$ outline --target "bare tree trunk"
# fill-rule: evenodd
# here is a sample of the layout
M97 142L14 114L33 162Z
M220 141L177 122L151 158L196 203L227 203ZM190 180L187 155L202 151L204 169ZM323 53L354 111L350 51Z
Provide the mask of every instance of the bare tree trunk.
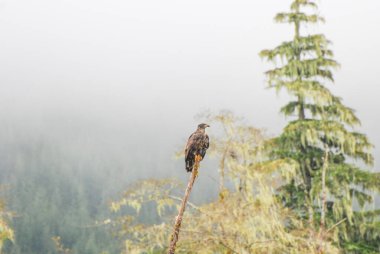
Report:
M201 161L201 156L197 155L195 157L195 162L185 193L178 215L176 218L175 224L173 230L173 231L170 242L170 246L168 252L168 254L174 254L175 252L176 245L179 238L179 234L183 216L189 196L190 194L196 178L198 174L199 165L200 159Z
M327 146L325 148L325 154L323 166L322 171L322 201L321 218L320 225L322 230L324 230L325 224L326 203L326 173L328 166L328 160L329 150Z
M225 196L224 189L225 189L224 186L225 168L225 163L227 155L227 154L229 150L231 139L227 142L227 143L225 148L224 148L222 156L220 161L219 168L219 198L222 202L224 199L224 194Z
M329 164L328 159L329 161L329 148L326 144L325 149L325 153L322 170L322 180L321 178L322 184L322 188L321 193L322 191L321 202L321 211L320 230L319 235L320 241L320 245L318 248L318 252L320 253L324 253L324 243L325 227L326 207L327 192L326 189L326 172L328 168Z

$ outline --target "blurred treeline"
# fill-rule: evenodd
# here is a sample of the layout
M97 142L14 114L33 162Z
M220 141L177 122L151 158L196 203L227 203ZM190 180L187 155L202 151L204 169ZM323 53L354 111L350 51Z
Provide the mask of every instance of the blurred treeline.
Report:
M268 87L289 94L289 101L279 110L289 121L278 136L270 136L263 130L247 124L230 112L204 113L199 119L212 125L211 145L206 158L214 157L219 162L215 165L202 162L198 180L184 218L176 253L380 253L380 210L374 206L374 196L380 192L380 174L371 171L373 164L372 145L365 134L358 132L360 121L353 110L344 104L342 99L329 90L328 86L334 82L333 72L339 65L334 59L329 40L322 34L306 34L304 28L324 20L318 14L316 2L311 0L292 0L290 11L276 14L276 22L289 24L295 29L290 39L274 48L261 51L260 56L275 66L266 72ZM162 152L164 144L147 143L148 137L129 139L122 135L97 136L98 128L85 128L81 125L54 123L40 132L38 127L29 128L4 124L1 128L0 159L2 194L7 206L0 204L0 250L5 253L166 253L175 214L182 198L183 184L176 179L157 179L151 169L148 180L134 181L148 164L158 171L175 172L173 176L186 174L182 164L162 165L148 154L160 153L158 157L171 156ZM213 171L213 185L197 185L207 174L204 168ZM62 132L61 128L72 128L76 131ZM118 195L122 189L126 189L123 196ZM67 136L56 133L76 133ZM126 188L126 183L135 182Z
M64 245L68 246L76 253L99 253L112 245L113 241L112 235L103 227L99 227L95 221L108 215L107 199L114 194L118 183L112 180L115 173L122 174L121 163L108 160L101 151L106 145L100 146L93 133L86 131L78 131L78 127L86 125L82 121L74 125L72 131L62 126L62 122L50 123L49 129L36 127L27 122L29 128L15 124L11 126L6 124L2 126L0 148L1 152L0 169L0 176L2 188L2 196L7 205L7 210L12 212L12 227L15 234L14 242L5 242L3 253L57 253L52 237L60 236ZM110 249L113 253L117 252L117 243L115 249Z

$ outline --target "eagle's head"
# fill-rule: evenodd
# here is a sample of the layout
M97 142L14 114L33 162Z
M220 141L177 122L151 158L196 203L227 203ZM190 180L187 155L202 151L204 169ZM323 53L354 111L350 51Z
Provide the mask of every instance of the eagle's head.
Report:
M198 129L203 129L204 130L208 127L210 127L210 125L203 123L202 123L198 125Z

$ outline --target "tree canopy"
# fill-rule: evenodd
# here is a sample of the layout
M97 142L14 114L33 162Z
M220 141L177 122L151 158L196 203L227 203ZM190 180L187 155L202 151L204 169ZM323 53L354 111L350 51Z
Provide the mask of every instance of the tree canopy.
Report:
M338 223L334 230L336 244L348 251L354 251L374 253L378 251L380 241L377 234L373 234L374 228L379 229L377 211L369 211L369 206L373 201L371 193L380 191L380 174L371 172L365 166L371 167L373 163L373 157L371 153L372 145L366 136L356 130L360 122L353 109L344 105L342 99L332 93L325 85L334 83L333 72L339 65L333 58L333 53L330 47L330 41L322 34L306 34L300 29L325 20L317 14L317 4L310 0L296 0L291 3L290 11L277 14L275 18L276 22L289 24L294 27L294 34L292 39L282 43L275 48L261 51L260 56L266 60L275 63L275 68L267 71L268 87L287 92L293 99L281 108L281 113L291 119L280 135L268 142L268 146L271 150L270 159L275 160L290 159L298 164L297 176L280 188L280 195L286 206L296 210L300 218L307 219L316 229L319 225L322 231L332 227Z

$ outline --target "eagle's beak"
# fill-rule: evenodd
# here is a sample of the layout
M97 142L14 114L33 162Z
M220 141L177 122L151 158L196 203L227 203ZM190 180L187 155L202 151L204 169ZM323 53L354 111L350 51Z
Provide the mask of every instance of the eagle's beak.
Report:
M205 126L208 127L210 127L210 125Z

